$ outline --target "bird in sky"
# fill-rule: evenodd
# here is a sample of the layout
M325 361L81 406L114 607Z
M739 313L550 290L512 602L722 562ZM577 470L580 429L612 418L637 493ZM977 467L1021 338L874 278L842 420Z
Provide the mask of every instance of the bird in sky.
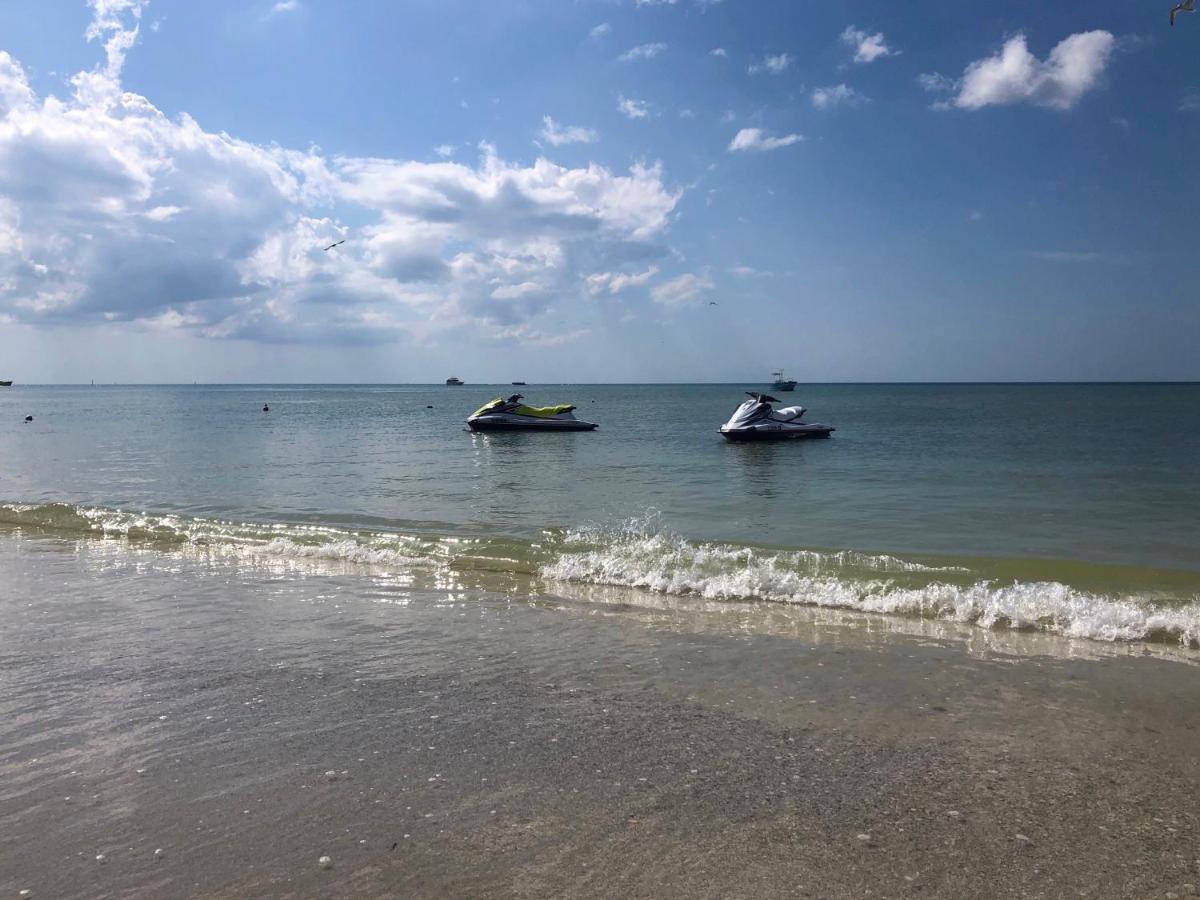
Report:
M1180 12L1194 12L1196 8L1196 0L1184 0L1172 9L1170 13L1170 24L1174 27L1176 15Z
M716 306L719 304L715 301L709 301L709 303L708 305L712 306Z
M323 248L323 251L328 251L344 243L346 239L342 239L327 246ZM1194 3L1194 0L1189 1Z

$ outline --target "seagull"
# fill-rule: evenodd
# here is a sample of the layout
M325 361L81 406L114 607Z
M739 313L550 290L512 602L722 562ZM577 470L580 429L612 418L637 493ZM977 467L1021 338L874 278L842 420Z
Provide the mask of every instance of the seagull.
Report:
M716 306L719 304L715 301L709 301L709 303L708 305L712 306Z
M323 251L327 251L332 249L345 242L345 239L342 239L323 248ZM1189 2L1194 2L1194 0L1189 0Z
M1196 8L1196 0L1184 0L1172 9L1170 13L1170 24L1174 27L1176 15L1180 12L1194 12Z

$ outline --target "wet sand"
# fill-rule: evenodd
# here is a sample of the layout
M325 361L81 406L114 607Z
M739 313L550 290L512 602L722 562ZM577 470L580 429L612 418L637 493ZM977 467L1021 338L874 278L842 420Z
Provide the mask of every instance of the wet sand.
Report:
M0 536L0 896L54 897L439 896L1185 897L1200 886L1200 666L1132 651L1010 634L996 640L928 625L764 607L655 606L656 598L608 593L532 599L447 585L417 592L403 580L375 573L210 562L108 542Z

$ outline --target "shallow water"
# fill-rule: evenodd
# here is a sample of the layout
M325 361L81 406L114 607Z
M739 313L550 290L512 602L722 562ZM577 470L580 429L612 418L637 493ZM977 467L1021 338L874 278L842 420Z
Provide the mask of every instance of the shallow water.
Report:
M725 444L715 430L741 398L742 386L531 386L523 389L531 403L576 402L580 417L601 423L596 433L473 435L463 429L465 415L509 386L16 387L0 393L0 528L107 537L275 562L316 559L434 585L468 575L480 587L539 593L564 584L625 587L696 600L764 600L959 621L994 629L1040 630L1105 640L1145 640L1196 645L1200 637L1200 385L815 385L785 396L839 429L830 441L746 446Z

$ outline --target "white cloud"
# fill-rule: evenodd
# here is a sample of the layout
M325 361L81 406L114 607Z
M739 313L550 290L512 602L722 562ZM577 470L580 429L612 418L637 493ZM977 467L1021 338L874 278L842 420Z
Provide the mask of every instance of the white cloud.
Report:
M724 48L718 47L710 50L710 55L723 58L728 56L727 52Z
M610 23L602 23L597 25L590 30L589 35L592 39L599 39L610 33L612 29Z
M832 86L816 88L811 92L811 100L815 108L824 110L841 105L856 106L868 102L868 98L844 83Z
M1195 112L1200 111L1200 89L1192 87L1185 89L1180 99L1178 109L1183 112Z
M748 74L757 74L763 72L767 72L771 74L780 74L786 70L794 60L787 52L776 55L767 55L760 63L752 63L748 68Z
M684 108L679 111L679 117L685 119L693 119L696 117L696 113L692 109Z
M543 127L540 133L541 137L553 146L574 143L595 143L600 137L594 129L578 126L563 126L553 120L551 116L547 115L543 117Z
M180 330L206 337L267 341L358 342L389 340L484 322L534 341L548 304L583 297L585 274L649 262L670 252L661 240L682 193L667 186L660 165L637 164L623 174L592 163L571 169L540 158L528 165L507 162L485 144L475 164L338 156L261 144L206 130L187 113L170 119L145 97L124 90L118 76L142 5L122 0L94 0L93 36L104 41L105 61L72 79L71 95L38 97L18 62L0 51L0 317L35 326L104 324L108 327ZM327 254L320 247L344 238L347 242Z
M977 210L972 210L968 215L968 221L973 223L981 221L984 219L984 215L981 211Z
M662 5L675 5L679 0L635 0L635 7Z
M939 90L950 84L957 93L946 105L974 111L987 106L1026 103L1061 110L1071 109L1089 91L1097 86L1115 49L1116 39L1107 31L1092 31L1071 35L1053 48L1044 62L1037 59L1028 49L1025 36L1020 34L1009 39L997 54L971 63L958 81L952 82L937 75L922 76L922 85Z
M667 307L678 308L696 305L706 293L714 289L714 284L707 270L698 274L686 273L662 283L651 289L651 295L654 302Z
M301 5L299 0L278 0L271 8L269 14L271 16L293 12L299 10Z
M775 277L776 273L768 270L761 270L745 265L740 265L729 268L729 272L739 277L746 278L770 278Z
M630 62L643 59L650 59L657 56L667 49L668 44L660 42L653 42L640 45L634 47L618 57L621 62Z
M649 108L647 102L631 98L627 98L623 96L618 96L618 111L624 115L631 119L643 119L649 117Z
M587 276L585 280L586 288L590 294L595 295L606 293L614 295L630 287L640 286L645 284L657 274L660 269L656 266L652 266L642 272L634 274L619 272L601 272Z
M442 158L448 158L453 156L457 150L452 144L442 144L433 148L435 153Z
M763 151L781 148L803 141L803 136L794 133L779 137L774 137L758 128L745 128L738 131L728 147L728 151Z
M917 76L917 81L925 91L932 93L947 93L957 91L960 83L940 73L925 73Z
M871 34L852 25L844 30L841 35L841 42L855 51L853 58L855 63L864 64L870 63L880 58L898 55L898 52L888 46L882 32Z

